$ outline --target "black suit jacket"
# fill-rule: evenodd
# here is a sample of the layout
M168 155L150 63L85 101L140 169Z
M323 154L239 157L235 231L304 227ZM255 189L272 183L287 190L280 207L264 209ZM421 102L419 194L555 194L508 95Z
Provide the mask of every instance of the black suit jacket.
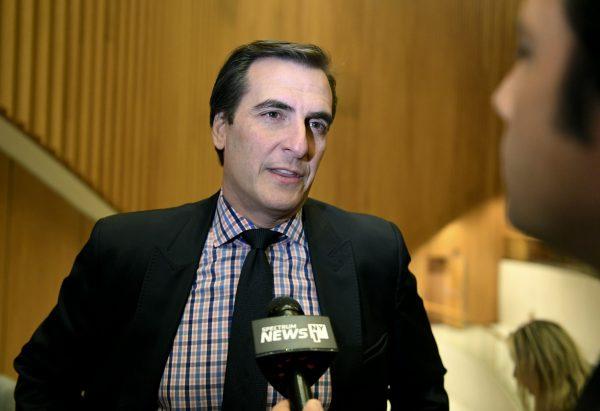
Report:
M600 364L598 364L590 377L586 383L586 384L576 407L574 411L596 411L600 410Z
M216 206L217 195L206 200L171 209L115 215L101 220L95 225L89 240L76 259L72 271L62 284L57 305L37 330L14 362L19 376L15 395L19 409L156 409L159 383L186 303ZM348 213L320 202L308 200L303 209L304 225L322 314L330 317L340 350L331 368L333 394L332 409L385 409L388 395L394 405L406 410L446 410L449 404L443 386L444 371L421 299L417 295L415 278L408 270L409 256L399 230L391 223L375 217Z

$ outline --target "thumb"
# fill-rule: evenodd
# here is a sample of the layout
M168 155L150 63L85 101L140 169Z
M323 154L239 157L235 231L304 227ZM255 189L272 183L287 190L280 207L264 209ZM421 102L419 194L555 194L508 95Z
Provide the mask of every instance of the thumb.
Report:
M303 411L323 411L323 409L322 405L319 401L315 399L312 399L308 401L303 409Z

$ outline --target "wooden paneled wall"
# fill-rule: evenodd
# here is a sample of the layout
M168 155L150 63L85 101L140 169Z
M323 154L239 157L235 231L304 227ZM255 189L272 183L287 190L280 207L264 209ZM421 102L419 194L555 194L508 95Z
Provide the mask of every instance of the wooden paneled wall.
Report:
M339 86L339 113L330 136L328 151L313 190L313 196L353 210L377 214L399 223L412 247L421 244L451 219L499 192L497 144L501 126L489 107L489 95L512 60L514 19L518 0L218 0L51 0L0 0L0 111L45 147L120 210L160 207L198 199L218 189L221 175L211 143L208 122L208 98L218 69L232 48L258 38L278 38L319 44L331 53Z
M505 198L499 197L485 202L456 219L441 229L427 242L415 250L411 268L419 278L418 284L420 293L423 298L431 320L444 322L460 326L470 324L488 324L497 320L498 296L497 282L499 261L505 256L505 239L507 231L505 217ZM435 263L445 265L440 269Z
M153 63L149 59L149 47L145 46L152 24L146 1L22 0L0 0L0 25L0 106L5 116L54 154L108 200L123 209L144 207L142 198L147 185L140 175L148 156L142 156L149 139L142 142L142 135L147 133L152 124L147 121L149 104L144 91L150 88L147 75Z
M28 341L36 327L48 314L56 302L59 287L63 279L68 273L76 255L88 238L93 223L13 161L0 153L0 373L13 375L12 362L24 343Z
M8 313L6 307L6 303L8 296L8 276L7 271L8 263L7 258L8 232L8 192L9 170L10 167L8 159L0 152L0 348L0 373L7 373L7 368L5 365L5 354L4 349L7 345L7 336L5 326L7 321Z

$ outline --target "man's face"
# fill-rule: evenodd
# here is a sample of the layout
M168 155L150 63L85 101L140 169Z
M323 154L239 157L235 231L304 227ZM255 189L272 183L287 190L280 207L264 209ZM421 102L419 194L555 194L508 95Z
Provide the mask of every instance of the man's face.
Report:
M311 68L289 61L273 58L264 58L256 61L250 66L247 75L247 91L241 99L234 116L233 124L229 124L224 116L217 116L213 126L213 141L216 147L224 149L225 156L222 187L224 196L236 210L259 226L272 226L293 215L301 206L308 194L326 147L326 136L331 122L332 108L332 94L326 75L322 70Z
M574 35L567 22L562 0L527 0L522 7L519 24L520 43L518 60L493 96L495 108L506 123L506 133L502 143L503 170L507 189L508 213L510 219L515 226L533 235L557 244L567 234L572 233L598 222L600 184L598 183L600 160L597 137L593 147L585 146L558 127L558 111L563 81L575 43Z

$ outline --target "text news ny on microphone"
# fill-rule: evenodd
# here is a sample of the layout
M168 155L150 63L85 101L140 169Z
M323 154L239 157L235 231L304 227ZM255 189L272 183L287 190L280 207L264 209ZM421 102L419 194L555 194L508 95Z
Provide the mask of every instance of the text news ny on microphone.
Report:
M305 316L300 304L289 296L275 297L268 306L268 318L252 321L252 328L256 359L259 367L269 383L279 392L290 401L292 411L301 411L307 401L312 398L311 388L327 370L338 350L329 318L324 316Z

